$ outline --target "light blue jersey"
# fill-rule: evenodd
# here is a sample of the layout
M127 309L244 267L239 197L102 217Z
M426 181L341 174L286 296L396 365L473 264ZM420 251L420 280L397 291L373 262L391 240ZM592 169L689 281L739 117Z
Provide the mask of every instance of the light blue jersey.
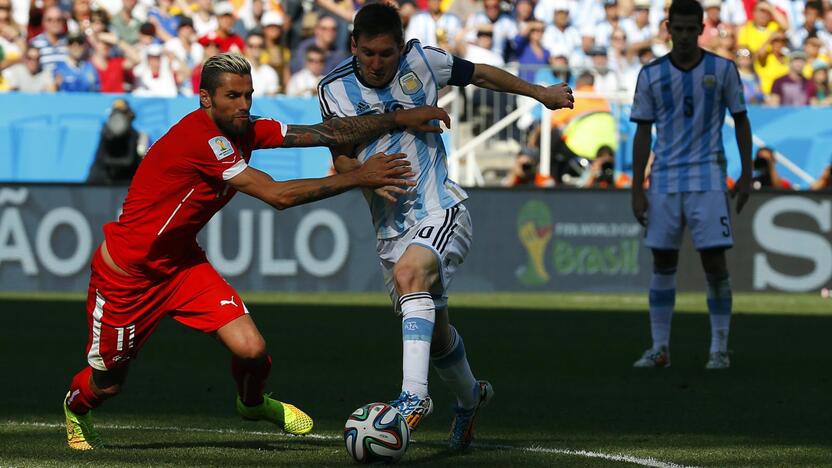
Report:
M359 78L355 59L351 58L343 62L320 81L318 89L321 112L324 119L388 112L426 105L436 106L439 90L451 80L454 57L442 50L430 47L422 48L418 40L411 40L405 46L397 73L386 87L376 88L363 84ZM394 203L390 203L369 190L364 191L370 207L378 238L385 239L399 236L430 213L451 208L466 199L467 195L458 184L448 178L446 152L440 135L436 133L415 133L411 131L394 131L356 147L356 156L361 163L377 152L394 153L405 153L416 176L417 185L411 188Z
M689 70L682 70L673 63L669 54L662 57L643 67L638 78L631 114L631 121L639 123L655 123L657 136L653 150L655 154L650 180L650 191L660 193L697 192L704 191L726 191L726 163L722 139L722 128L726 108L735 116L746 112L746 108L742 85L735 64L731 61L705 51L699 63Z

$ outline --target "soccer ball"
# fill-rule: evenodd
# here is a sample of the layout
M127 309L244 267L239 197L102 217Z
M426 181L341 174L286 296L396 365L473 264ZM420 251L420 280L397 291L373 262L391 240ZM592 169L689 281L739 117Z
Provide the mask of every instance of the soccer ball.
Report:
M398 461L404 454L409 444L410 436L410 430L403 416L395 408L385 403L377 402L368 404L357 409L352 413L346 422L344 430L344 439L347 451L357 463L374 463L378 462L391 463Z

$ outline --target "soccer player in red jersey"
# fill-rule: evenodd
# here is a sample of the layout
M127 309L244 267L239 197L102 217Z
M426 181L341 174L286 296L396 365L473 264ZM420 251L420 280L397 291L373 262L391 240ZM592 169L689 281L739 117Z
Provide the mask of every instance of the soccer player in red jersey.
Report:
M104 240L93 256L87 304L88 339L87 358L89 365L73 377L64 404L69 448L87 450L101 446L101 440L94 428L89 411L120 392L130 364L165 314L187 326L215 336L232 354L231 372L238 389L237 410L245 420L268 420L290 434L306 434L312 429L313 419L295 407L263 395L272 360L263 339L237 292L213 269L195 238L203 227L239 190L281 209L336 195L354 187L413 186L412 173L404 154L377 154L353 171L324 178L276 182L266 174L247 165L252 151L262 148L341 145L364 142L401 126L428 132L441 131L433 123L437 118L449 124L448 114L432 106L390 113L338 119L315 125L290 125L249 115L253 91L249 63L240 54L228 53L209 58L201 73L200 108L186 116L153 145L139 167L132 182L119 219L104 226Z

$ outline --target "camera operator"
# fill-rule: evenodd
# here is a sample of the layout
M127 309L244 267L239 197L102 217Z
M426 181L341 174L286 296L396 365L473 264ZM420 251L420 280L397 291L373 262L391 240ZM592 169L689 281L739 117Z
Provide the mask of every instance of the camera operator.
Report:
M117 98L113 103L111 112L102 129L95 159L88 176L87 183L98 184L109 184L128 183L132 178L148 147L148 136L137 131L132 125L135 115L125 100Z
M511 172L505 178L502 185L508 187L536 187L541 188L550 187L554 187L554 181L551 177L542 175L539 172L540 155L539 150L527 147L523 147L516 157L514 165Z
M763 188L770 188L778 190L784 189L789 191L793 188L790 182L780 177L776 169L776 163L773 149L766 147L760 147L757 152L753 164L754 175L752 185L755 190Z

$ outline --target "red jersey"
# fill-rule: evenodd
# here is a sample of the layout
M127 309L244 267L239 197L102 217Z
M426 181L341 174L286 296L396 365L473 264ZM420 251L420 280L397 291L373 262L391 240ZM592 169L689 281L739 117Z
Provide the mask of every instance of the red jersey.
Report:
M152 146L139 166L130 186L119 220L104 225L104 234L110 255L116 264L130 274L157 279L168 277L179 269L205 261L205 254L197 243L196 235L207 223L237 192L225 183L247 167L253 150L282 146L286 126L278 121L253 117L249 133L236 139L224 136L207 113L200 109L188 114Z

